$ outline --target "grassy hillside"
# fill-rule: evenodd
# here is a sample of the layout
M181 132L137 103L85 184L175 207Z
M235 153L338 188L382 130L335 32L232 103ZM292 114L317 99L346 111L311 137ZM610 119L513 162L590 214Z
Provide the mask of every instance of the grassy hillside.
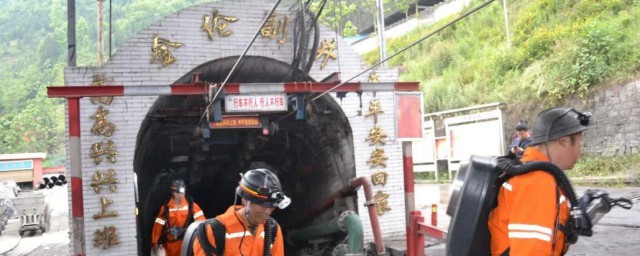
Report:
M514 0L508 2L512 46L506 47L504 20L501 1L496 2L390 61L391 66L400 67L402 81L420 81L424 88L426 111L430 112L496 101L511 103L536 101L544 105L551 105L568 95L583 95L593 87L626 80L636 76L640 68L640 0L546 0L536 1ZM455 18L451 17L431 26L420 28L402 38L392 40L387 44L389 55ZM378 60L377 50L364 55L369 64ZM482 2L476 1L470 7L476 6Z

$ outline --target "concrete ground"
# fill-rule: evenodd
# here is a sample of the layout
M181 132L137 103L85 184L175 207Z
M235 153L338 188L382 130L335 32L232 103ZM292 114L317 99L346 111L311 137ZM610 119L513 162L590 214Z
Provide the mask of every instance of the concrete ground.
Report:
M69 231L66 187L60 187L47 192L47 201L57 203L52 214L52 224L51 231L26 235L21 238L18 234L19 221L15 219L10 220L6 230L0 238L0 255L13 256L23 255L32 256L45 255L50 256L69 255ZM640 206L636 206L630 210L615 208L600 221L594 228L594 235L590 237L581 237L575 245L571 246L567 255L578 256L584 255L595 256L624 255L637 255L640 250ZM429 224L431 213L431 204L438 204L437 225L440 229L447 230L450 220L446 213L449 197L450 184L416 184L415 189L416 209L422 211L425 221ZM425 250L426 255L435 256L445 255L445 242L433 239L427 239ZM386 245L393 248L391 255L401 255L406 249L406 237L389 237L384 239ZM640 187L628 187L626 188L604 188L613 197L628 196L635 193L640 194ZM582 195L586 187L580 187L575 190L578 195ZM637 200L636 204L640 204Z
M630 210L626 210L615 206L609 213L605 215L593 229L594 236L590 237L580 237L577 243L571 246L566 255L579 256L585 255L594 256L625 255L637 255L640 250L640 201L636 201L634 207ZM443 230L447 230L450 221L450 217L446 215L446 208L448 204L450 184L444 184L440 185L434 184L416 184L415 189L416 209L421 210L426 222L430 222L430 206L433 202L438 204L438 221L437 226ZM599 189L607 191L612 198L623 197L640 194L640 187L627 187L623 188L611 187L606 188L590 187L576 187L576 194L580 197L586 189ZM438 241L434 239L427 239L425 246L425 255L436 256L443 256L446 252L446 244L442 241ZM388 239L391 245L406 247L406 241L401 237ZM401 245L404 241L405 245Z
M10 220L6 227L7 228L0 237L0 255L6 256L39 255L56 256L69 255L69 220L67 192L67 186L55 187L44 191L45 199L49 204L52 209L50 230L44 233L39 231L30 233L26 233L21 237L18 231L20 227L20 221L16 218ZM30 192L22 192L26 194Z

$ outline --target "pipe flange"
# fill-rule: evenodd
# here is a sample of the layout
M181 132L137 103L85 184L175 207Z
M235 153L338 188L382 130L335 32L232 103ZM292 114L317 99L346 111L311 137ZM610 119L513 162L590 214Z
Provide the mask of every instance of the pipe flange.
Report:
M338 226L341 231L346 232L347 232L347 228L344 222L347 216L352 215L357 215L357 213L353 211L348 210L346 211L341 212L338 218Z
M368 201L364 203L364 207L366 207L375 206L376 204L377 203L373 200L369 200L371 201Z

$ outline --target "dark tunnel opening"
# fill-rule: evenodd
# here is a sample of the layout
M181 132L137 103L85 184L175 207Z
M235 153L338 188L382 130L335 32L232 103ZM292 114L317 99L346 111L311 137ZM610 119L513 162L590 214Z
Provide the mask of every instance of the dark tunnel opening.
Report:
M151 229L159 209L170 197L168 185L171 178L183 178L187 184L187 193L202 209L208 219L224 212L235 200L235 189L240 178L239 173L258 167L266 167L274 171L280 178L284 191L292 200L292 204L284 210L276 210L272 216L281 224L286 237L287 231L302 228L334 217L331 208L315 214L310 210L355 178L354 150L351 127L340 106L330 96L326 95L307 106L305 121L296 121L294 114L271 126L269 135L264 135L260 129L211 129L209 134L197 125L207 103L204 96L160 96L150 109L139 130L134 162L139 200L137 206L139 211L138 220L139 254L148 256L150 249ZM293 71L289 64L263 57L247 56L228 82L243 83L257 83L313 80ZM205 63L179 79L176 83L190 83L193 73L200 72L200 80L213 83L221 83L238 57L229 57ZM355 197L341 207L357 212ZM272 113L268 115L271 122L279 120L287 113ZM287 253L298 250L307 245L299 244L295 246L287 245ZM331 243L342 240L345 236L335 236L329 239ZM313 216L302 220L301 216Z

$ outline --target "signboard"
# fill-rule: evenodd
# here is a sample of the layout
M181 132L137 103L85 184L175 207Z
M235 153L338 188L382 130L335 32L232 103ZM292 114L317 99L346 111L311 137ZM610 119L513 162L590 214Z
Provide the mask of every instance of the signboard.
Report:
M502 155L502 122L500 109L485 112L453 117L445 119L445 127L450 148L450 160L467 160L472 155L497 156Z
M0 171L24 170L34 169L33 168L33 160L23 160L21 161L14 161L0 162Z
M416 163L434 163L436 159L435 158L435 139L433 125L433 121L425 121L423 133L424 140L420 141L414 141L412 144L412 153L414 165Z
M286 94L271 94L249 95L239 94L241 95L225 95L225 111L234 113L243 112L269 112L288 111L288 103Z
M210 122L210 129L217 129L240 128L261 128L260 120L258 116L222 116L222 122Z
M423 139L423 96L421 92L401 92L395 94L395 108L396 118L395 122L396 140L401 141L415 141Z

